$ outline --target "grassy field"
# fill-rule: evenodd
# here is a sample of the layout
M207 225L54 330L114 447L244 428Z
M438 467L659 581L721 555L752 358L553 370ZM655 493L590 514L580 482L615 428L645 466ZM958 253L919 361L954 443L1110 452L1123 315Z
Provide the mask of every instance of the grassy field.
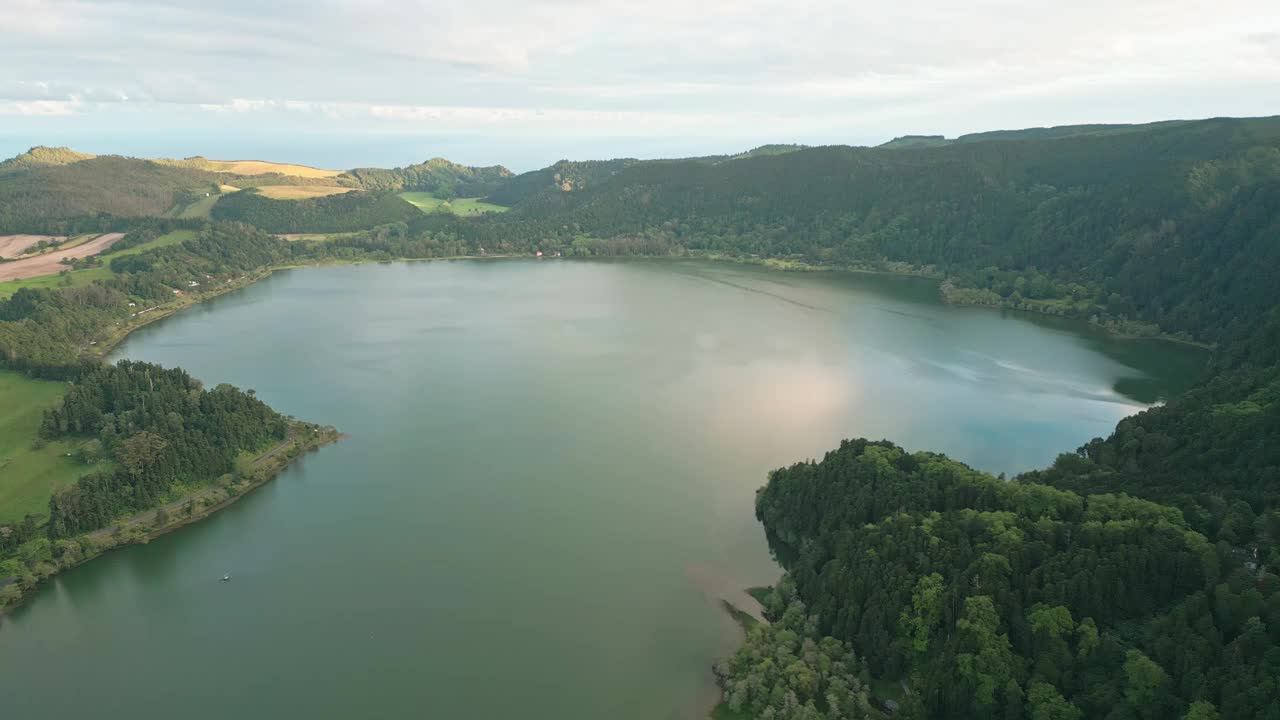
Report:
M32 449L44 409L57 403L65 392L65 383L33 380L16 373L0 371L0 523L19 521L28 513L47 515L49 497L54 490L66 486L94 468L66 455L74 451L81 441L49 443L40 449Z
M508 207L483 202L480 198L459 198L449 201L439 199L426 192L405 192L398 195L424 212L434 212L438 210L445 210L461 216L473 216L488 212L506 212Z
M188 230L179 230L156 238L140 245L105 256L103 266L69 271L70 286L81 286L89 284L96 280L109 278L113 275L107 265L112 257L137 254L145 251L178 243L196 236L196 231ZM63 275L52 274L31 278L0 282L0 299L8 297L21 288L51 288L63 286Z
M199 233L194 230L176 230L134 247L119 251L108 256L107 263L111 257L134 255L158 248L176 244L196 237Z
M48 501L52 492L73 482L82 475L94 469L69 456L84 441L52 442L37 450L32 447L44 410L59 401L66 389L64 383L34 380L16 373L0 371L0 523L19 520L29 513L46 514ZM179 230L109 256L135 254L177 243L196 236L196 230ZM57 274L43 277L0 283L0 297L6 297L21 287L58 287L64 278ZM113 275L107 266L72 271L68 274L73 285L82 285Z
M345 193L353 190L353 188L332 186L312 185L270 185L258 187L258 191L262 196L273 199L286 200L307 199Z
M168 163L213 172L231 173L241 175L256 175L276 173L284 175L312 178L322 178L340 175L343 171L322 169L301 165L255 160L235 160L229 161L211 160L200 156L181 160L163 160L158 162Z
M208 195L210 196L200 198L191 204L170 211L169 216L179 218L208 218L213 205L217 202L221 195Z
M180 218L208 218L214 204L220 199L221 195L208 195L184 207L176 207L169 211L165 216ZM240 188L224 184L218 187L223 195L230 193L238 192Z
M0 298L7 298L21 288L50 288L63 286L63 276L55 274L36 277L0 282ZM81 286L89 284L95 280L108 278L113 275L109 269L105 266L78 270L73 270L68 273L71 286Z

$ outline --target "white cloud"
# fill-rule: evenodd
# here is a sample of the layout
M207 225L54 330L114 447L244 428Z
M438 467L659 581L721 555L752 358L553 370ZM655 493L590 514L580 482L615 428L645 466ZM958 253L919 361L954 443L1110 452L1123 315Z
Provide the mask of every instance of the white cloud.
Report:
M1077 0L972 0L958 5L921 0L645 0L450 0L222 1L199 5L176 0L0 0L1 100L13 115L19 102L78 102L71 111L91 117L114 102L133 107L143 125L179 105L248 117L282 113L319 122L349 121L349 131L404 125L525 133L521 124L592 129L601 122L615 135L679 132L768 134L858 127L889 136L918 121L942 132L1081 118L1106 121L1280 111L1280 5L1273 0L1235 0L1210 6L1198 0Z
M77 115L84 111L84 104L78 100L37 100L0 102L0 115L13 115L29 117L44 117Z

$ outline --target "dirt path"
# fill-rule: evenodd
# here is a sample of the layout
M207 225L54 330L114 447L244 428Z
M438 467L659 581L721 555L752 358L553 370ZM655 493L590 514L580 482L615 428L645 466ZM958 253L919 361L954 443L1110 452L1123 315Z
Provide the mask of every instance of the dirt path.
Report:
M22 260L0 264L0 281L6 281L55 274L68 267L60 262L63 258L82 258L98 254L125 236L124 233L106 233L87 242L70 249L53 252ZM32 240L27 246L36 241Z
M65 241L65 237L41 235L19 234L17 235L6 235L0 236L0 258L14 258L20 256L29 247L41 241L55 241L60 242Z
M197 502L223 488L215 485L166 504L160 508L139 513L118 525L101 528L88 534L92 539L99 540L105 538L114 532L119 528L135 526L145 522L153 521L161 508L172 516L189 503L193 501ZM286 450L296 439L296 433L291 429L286 439L275 446L271 449L255 458L252 464L255 467L272 457Z

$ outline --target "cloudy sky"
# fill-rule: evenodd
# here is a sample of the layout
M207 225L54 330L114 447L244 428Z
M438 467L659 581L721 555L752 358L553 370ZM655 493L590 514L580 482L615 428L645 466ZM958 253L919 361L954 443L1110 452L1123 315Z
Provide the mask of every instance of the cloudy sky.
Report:
M506 162L519 168L560 158L730 151L767 141L875 143L906 133L955 134L988 129L1094 122L1139 122L1159 119L1280 114L1280 3L1276 0L968 0L961 2L902 0L343 0L91 1L0 0L0 153L8 155L34 144L70 144L92 151L146 155L255 154L325 164L403 163L450 152L465 162Z

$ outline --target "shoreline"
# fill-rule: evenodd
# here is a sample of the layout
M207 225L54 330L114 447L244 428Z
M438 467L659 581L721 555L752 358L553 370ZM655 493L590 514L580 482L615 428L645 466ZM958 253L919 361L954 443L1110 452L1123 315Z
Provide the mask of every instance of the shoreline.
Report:
M66 565L50 565L37 575L37 581L8 604L0 607L0 630L6 617L33 597L52 579L115 550L132 545L143 544L209 517L271 481L303 454L316 451L347 436L333 428L291 419L286 440L267 449L253 459L251 472L225 481L220 479L155 508L120 519L113 524L66 540L79 544L81 554ZM180 508L190 505L190 514L180 514Z
M1162 342L1191 347L1212 352L1217 346L1160 331L1153 334L1129 332L1108 324L1092 323L1085 318L1051 312L1047 308L1011 306L1005 302L989 303L958 299L945 287L948 283L945 274L932 269L894 263L889 268L860 265L813 264L802 261L760 257L745 257L716 253L681 255L643 255L608 257L574 257L548 258L552 260L698 260L710 262L757 266L773 272L792 273L843 273L922 278L937 281L939 294L945 304L957 307L983 308L1062 320L1119 340ZM191 306L255 284L281 270L376 264L471 260L498 260L535 259L531 254L487 254L416 258L327 260L322 262L287 264L266 267L239 281L228 283L215 291L183 296L181 300L157 306L146 319L131 324L91 349L85 347L84 352L92 357L104 358L135 330Z
M957 294L965 291L984 292L978 289L959 287L951 284L946 275L930 266L920 267L902 263L888 263L889 268L858 265L826 264L814 264L803 261L761 257L744 257L715 253L683 256L688 258L757 266L780 272L837 272L924 278L937 281L940 295L945 304L960 307L984 308L1025 314L1037 317L1054 318L1087 326L1096 331L1116 339L1163 342L1192 347L1212 352L1217 346L1187 337L1172 334L1156 328L1153 333L1139 333L1116 327L1112 324L1092 323L1086 318L1051 311L1050 307L1031 303L1025 306L1013 306L1004 297L998 302L981 302L959 298Z
M715 665L729 659L743 647L751 630L759 624L770 623L763 615L763 607L755 597L749 594L751 589L743 589L742 594L750 604L749 609L745 609L724 598L720 598L718 602L720 609L736 628L737 639L732 650L725 656L717 659ZM725 689L716 682L714 686L715 692L702 703L697 710L699 720L710 720L737 717L736 713L729 708L725 695Z
M418 258L329 260L321 262L269 266L217 287L195 294L183 294L173 301L141 311L124 324L112 329L107 337L81 349L82 356L105 362L108 355L135 331L185 309L258 283L280 270L367 264L374 263L532 259L531 254L487 254ZM327 428L322 442L290 442L288 458L265 476L191 515L141 533L131 533L148 516L155 518L159 509L149 510L126 519L114 529L119 538L105 536L105 528L77 537L88 541L89 546L81 549L85 554L64 567L55 567L47 574L37 573L37 583L0 608L0 618L21 604L50 577L84 563L116 547L145 542L204 518L233 503L241 494L260 486L280 472L302 451L315 449L342 439L335 429ZM960 307L979 307L1051 317L1088 326L1086 320L1027 308L1013 308L1005 305L956 301L945 291L946 277L935 271L903 265L886 269L861 266L819 265L774 258L750 258L717 254L689 254L680 256L626 256L610 259L633 260L697 260L759 266L771 272L832 272L919 277L938 281L943 302ZM1092 324L1094 330L1121 340L1168 342L1212 350L1208 345L1164 334L1154 336L1127 334L1102 325ZM177 502L193 500L221 486L205 486ZM319 427L291 419L291 433L301 425L312 429ZM597 260L602 258L570 258L564 260ZM267 457L260 456L254 460L255 465Z

